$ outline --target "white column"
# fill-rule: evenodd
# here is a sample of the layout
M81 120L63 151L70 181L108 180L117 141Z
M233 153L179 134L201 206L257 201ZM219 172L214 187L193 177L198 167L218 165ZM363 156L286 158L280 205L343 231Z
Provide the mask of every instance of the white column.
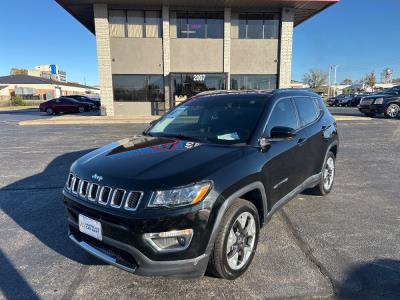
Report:
M231 51L231 8L225 8L224 13L224 41L223 60L223 67L224 71L227 75L227 81L226 86L227 90L230 90L230 75L231 55L230 57Z
M170 73L170 27L169 6L162 6L162 21L163 43L163 68L164 82L165 104L165 110L167 111L171 108L170 90L170 80L171 82Z
M112 78L111 60L110 41L107 4L93 4L94 12L94 17L96 37L98 64L101 103L105 108L105 115L110 116L114 116L114 104Z
M283 8L281 16L281 29L280 46L279 69L279 88L289 88L291 83L292 53L293 26L294 20L294 10L289 8Z

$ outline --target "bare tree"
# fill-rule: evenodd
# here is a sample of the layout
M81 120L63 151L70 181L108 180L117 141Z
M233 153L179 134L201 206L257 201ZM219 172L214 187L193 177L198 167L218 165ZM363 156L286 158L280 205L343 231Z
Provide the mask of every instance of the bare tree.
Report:
M368 74L364 77L363 81L365 85L369 86L372 90L373 91L377 81L376 78L376 76L374 72L372 72Z
M309 72L304 75L303 79L304 83L308 84L312 89L317 90L321 88L322 86L326 84L328 75L322 71L317 69L311 69Z
M350 85L354 82L350 79L345 79L340 83L343 85Z

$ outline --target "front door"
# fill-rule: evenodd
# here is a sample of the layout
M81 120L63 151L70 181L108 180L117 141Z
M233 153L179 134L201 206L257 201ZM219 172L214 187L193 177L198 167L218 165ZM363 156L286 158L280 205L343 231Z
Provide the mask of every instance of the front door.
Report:
M226 89L226 74L224 73L183 73L175 73L171 75L171 97L175 106L187 99L201 92L213 90L222 90Z

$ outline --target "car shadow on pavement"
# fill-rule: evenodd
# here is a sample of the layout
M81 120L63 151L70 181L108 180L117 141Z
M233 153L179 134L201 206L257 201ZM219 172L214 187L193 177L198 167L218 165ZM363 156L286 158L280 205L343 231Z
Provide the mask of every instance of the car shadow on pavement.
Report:
M337 298L342 299L379 299L383 298L388 299L400 299L400 260L386 259L380 259L354 266L348 272L343 282L337 287L336 294Z
M67 224L63 202L62 189L65 184L71 164L77 159L92 150L86 150L64 154L52 160L42 172L25 178L8 185L0 189L0 210L14 221L17 226L5 232L4 240L10 239L14 242L17 231L21 229L33 235L36 239L55 252L69 259L84 265L102 264L102 262L80 250L79 247L69 240L67 233ZM28 250L9 248L7 252L15 253L15 251L21 251L19 255L36 255ZM39 248L38 255L42 255L43 250ZM56 260L56 257L50 258Z

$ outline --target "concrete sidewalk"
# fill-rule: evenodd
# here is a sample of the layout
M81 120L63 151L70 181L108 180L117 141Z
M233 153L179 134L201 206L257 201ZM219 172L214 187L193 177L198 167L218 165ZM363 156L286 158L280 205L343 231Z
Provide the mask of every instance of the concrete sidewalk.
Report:
M21 121L17 124L24 126L37 125L85 125L108 124L145 124L150 122L159 118L161 116L134 116L130 117L126 116L115 116L111 117L103 116L68 116L57 116L49 118L44 119L40 119L28 120ZM335 116L337 121L356 121L371 120L371 118L360 116Z

